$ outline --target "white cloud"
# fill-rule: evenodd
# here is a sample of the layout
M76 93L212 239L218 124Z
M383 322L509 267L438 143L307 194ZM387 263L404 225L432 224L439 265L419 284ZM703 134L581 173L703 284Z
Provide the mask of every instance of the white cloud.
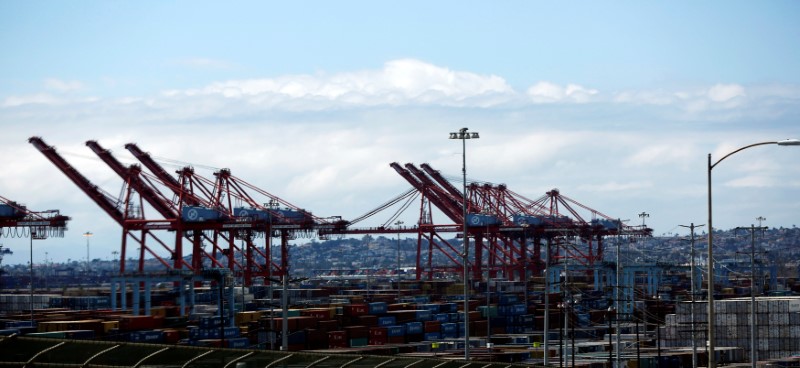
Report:
M578 186L578 189L589 192L612 192L629 191L639 189L644 189L651 188L655 185L651 182L647 181L621 183L614 181L598 184L586 184Z
M565 102L584 103L589 102L599 94L599 90L587 88L576 84L569 84L565 87L546 81L542 81L528 88L527 94L531 101L535 103L548 103Z
M287 108L283 103L290 100L301 103L294 107L304 110L317 110L335 104L339 106L374 106L385 105L392 106L415 105L472 106L490 106L500 104L496 99L500 95L501 101L513 98L515 93L505 80L497 76L455 71L413 59L402 59L387 62L382 69L326 75L295 75L264 79L234 80L216 83L197 89L164 91L164 96L172 97L185 96L189 97L218 95L231 99L240 99L252 104L281 108Z
M699 156L695 151L690 144L683 144L671 142L664 144L646 144L640 149L623 161L625 164L640 167L663 166L684 167L690 162Z
M742 86L735 84L718 84L711 87L708 91L708 96L712 101L717 102L726 102L732 99L745 96L745 90Z
M776 186L776 182L771 178L766 176L760 175L753 175L744 177L731 180L724 183L725 186L741 188L763 188L772 187Z
M18 96L10 96L3 99L2 107L6 108L15 107L32 104L41 104L54 105L62 103L62 99L56 97L50 94L41 93L37 94Z
M83 84L78 81L65 81L58 79L51 78L45 80L44 83L45 89L51 90L59 92L68 92L77 91L83 89Z

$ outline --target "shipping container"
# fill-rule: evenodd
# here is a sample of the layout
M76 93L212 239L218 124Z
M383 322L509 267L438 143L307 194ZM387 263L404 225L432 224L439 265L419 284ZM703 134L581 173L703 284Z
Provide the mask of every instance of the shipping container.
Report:
M467 225L471 227L490 226L497 225L501 223L497 216L486 214L467 214Z
M368 304L368 314L374 315L378 315L387 313L388 309L388 304L385 302L373 302Z
M421 322L410 322L405 324L407 334L421 334L424 332L423 323Z
M521 214L517 214L512 216L512 221L517 225L522 225L539 226L543 224L543 222L541 218L534 216Z
M182 220L186 222L195 222L216 221L224 219L223 213L215 209L199 206L183 206L181 209Z
M147 331L134 331L129 334L130 342L155 343L165 343L164 333L163 331L155 330L149 330Z
M248 218L252 220L259 221L269 221L271 216L269 212L265 210L253 208L241 207L235 207L233 212L235 217Z
M397 321L395 316L384 316L382 317L378 317L377 322L378 326L384 327L389 326L396 325Z
M226 338L225 343L228 348L237 348L241 349L248 348L250 344L250 342L248 338L244 337L240 337L238 338L233 338L227 339Z
M15 218L19 219L24 217L26 213L26 206L17 203L12 201L8 204L0 203L0 218Z
M392 326L388 326L387 329L387 335L390 337L395 337L404 336L406 332L406 326L400 325L396 325Z

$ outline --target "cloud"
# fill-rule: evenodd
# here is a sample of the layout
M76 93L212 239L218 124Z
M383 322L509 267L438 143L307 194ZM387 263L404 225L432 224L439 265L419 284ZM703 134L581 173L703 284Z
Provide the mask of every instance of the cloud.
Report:
M624 160L625 164L638 167L664 166L681 167L686 167L688 163L700 156L691 148L693 147L689 143L683 144L672 142L668 144L657 144L647 145Z
M527 94L531 101L535 103L551 103L564 102L585 103L590 102L599 94L599 90L587 88L576 84L569 84L564 87L550 82L542 81L528 88Z
M735 84L718 84L711 87L708 92L708 96L712 101L717 102L726 102L737 97L745 97L745 90L742 86Z
M725 186L741 188L762 188L773 187L777 184L774 179L763 175L753 175L744 177L731 180L724 183Z
M648 181L631 182L623 183L619 183L615 181L599 184L587 184L578 186L578 189L589 192L610 192L629 191L639 189L644 189L651 188L655 185L652 182Z
M225 81L194 89L164 91L163 96L176 98L183 97L216 96L245 101L250 104L275 108L287 108L286 102L298 103L288 109L317 110L331 107L380 106L429 105L490 107L515 97L515 92L502 77L491 75L479 75L474 73L457 71L412 59L402 59L387 62L382 69L325 75L294 75L271 78Z
M78 81L65 81L58 79L51 78L45 80L44 83L45 89L54 91L59 92L69 92L81 90L84 87L82 83Z

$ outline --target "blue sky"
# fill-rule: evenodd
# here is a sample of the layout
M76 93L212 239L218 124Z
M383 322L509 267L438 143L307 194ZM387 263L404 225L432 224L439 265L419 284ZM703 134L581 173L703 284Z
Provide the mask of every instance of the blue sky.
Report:
M82 143L93 138L128 160L122 145L134 141L155 155L203 166L231 168L239 176L315 213L355 218L404 190L408 185L388 167L390 161L426 163L457 176L461 149L445 137L464 125L482 134L481 140L469 142L470 177L504 184L533 199L554 187L602 213L639 222L635 215L645 210L656 233L682 232L677 224L705 223L705 165L708 152L715 157L755 141L800 138L800 21L800 4L792 1L565 2L365 1L280 3L274 2L116 2L112 1L50 2L0 1L0 152L4 169L0 195L38 209L58 208L74 218L67 239L49 241L50 253L79 258L84 254L70 246L87 230L94 232L99 254L111 254L120 229L26 142L29 136L40 135L109 192L120 190L115 177ZM715 170L715 227L749 226L757 216L767 217L766 226L793 226L800 215L800 150L764 147L741 153ZM0 239L8 247L27 243L23 240ZM24 262L26 257L13 255L10 262Z

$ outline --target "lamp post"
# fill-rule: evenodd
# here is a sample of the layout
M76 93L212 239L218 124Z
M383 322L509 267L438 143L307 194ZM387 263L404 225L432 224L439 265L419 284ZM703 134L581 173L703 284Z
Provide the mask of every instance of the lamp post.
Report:
M756 335L756 328L757 322L755 316L756 311L755 296L755 270L754 266L755 252L755 230L763 230L767 228L759 226L757 229L752 223L750 227L737 227L736 230L745 229L750 231L751 239L750 264L750 306L749 311L750 317L750 350L751 367L755 368L757 364ZM766 219L760 216L757 220L761 221Z
M29 262L30 270L30 317L31 323L34 323L34 288L33 279L34 275L33 264L33 240L37 235L35 230L31 227L30 240L30 264Z
M466 139L478 139L480 135L476 132L471 132L465 127L456 132L450 132L449 139L458 139L462 140L462 166L463 188L463 239L464 243L463 260L462 259L463 267L464 309L464 316L465 332L464 341L465 345L464 352L464 357L465 361L469 361L470 357L469 332L469 245L467 229L467 201L468 201L466 189Z
M398 227L397 252L397 268L396 272L397 284L397 297L399 302L401 295L401 284L400 280L401 264L401 248L400 231L399 227L405 223L399 220L393 224Z
M733 151L727 154L712 164L712 158L709 152L708 157L707 175L708 191L708 246L707 257L708 285L707 290L708 306L707 310L708 322L707 342L708 350L709 368L716 368L715 351L715 324L714 297L713 242L712 207L712 171L720 162L734 154L746 149L758 146L776 144L780 146L796 146L800 145L800 140L796 139L788 139L780 141L771 141L756 143L744 146Z
M86 272L87 278L89 277L90 267L90 239L93 235L94 234L89 231L86 232L82 234L86 239Z
M698 366L697 357L696 335L695 324L695 293L696 295L695 286L695 235L694 230L695 228L704 226L704 224L698 225L691 223L689 226L685 225L680 225L678 226L690 228L691 239L690 262L690 292L691 296L690 298L691 302L690 319L691 327L692 349L692 367L695 368Z

